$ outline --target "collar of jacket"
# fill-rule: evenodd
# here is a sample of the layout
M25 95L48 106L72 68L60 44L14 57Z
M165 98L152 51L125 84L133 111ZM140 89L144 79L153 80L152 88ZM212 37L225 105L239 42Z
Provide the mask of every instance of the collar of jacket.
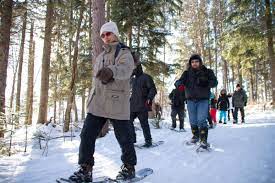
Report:
M115 42L108 44L104 44L103 47L105 53L109 53L116 49L116 48L119 43L120 42Z

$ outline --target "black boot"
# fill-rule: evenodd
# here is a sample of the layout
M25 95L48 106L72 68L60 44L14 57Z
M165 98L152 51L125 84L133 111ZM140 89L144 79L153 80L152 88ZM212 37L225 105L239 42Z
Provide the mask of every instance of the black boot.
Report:
M80 165L79 171L78 169L76 172L73 173L75 174L69 177L70 180L78 182L79 181L91 182L93 181L92 174L93 167L91 165L85 164L81 164L83 165Z
M144 143L143 147L148 147L152 146L152 140L146 140L145 145Z
M207 144L208 132L208 128L201 128L200 131L200 147L205 148L203 149L207 149L209 146L208 142Z
M121 166L121 171L119 171L118 175L116 177L117 180L127 180L131 179L135 177L135 170L134 165L130 165L124 164Z
M193 136L190 141L190 143L194 143L194 144L198 142L199 140L199 130L197 126L191 126L191 128Z
M176 127L176 119L172 119L172 124L171 129L175 129Z

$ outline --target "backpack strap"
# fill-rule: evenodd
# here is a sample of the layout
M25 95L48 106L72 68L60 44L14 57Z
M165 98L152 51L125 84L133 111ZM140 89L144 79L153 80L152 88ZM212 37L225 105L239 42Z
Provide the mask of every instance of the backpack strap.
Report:
M122 43L118 42L120 43L117 45L114 57L116 60L116 56L117 57L119 53L121 48L126 48L130 49L131 48L127 46Z

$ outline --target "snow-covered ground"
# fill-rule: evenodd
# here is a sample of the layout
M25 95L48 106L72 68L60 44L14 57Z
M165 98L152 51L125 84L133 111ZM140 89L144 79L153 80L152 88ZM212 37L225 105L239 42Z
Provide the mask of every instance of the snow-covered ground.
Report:
M213 151L209 153L196 153L195 148L184 145L185 141L191 138L190 126L185 122L187 132L183 133L179 133L168 129L171 122L169 118L164 120L162 124L162 129L151 129L153 140L162 140L166 142L162 145L154 148L146 149L136 149L138 161L136 169L140 169L145 167L149 167L153 169L154 173L140 182L153 183L203 183L207 182L216 183L275 183L275 111L261 111L256 109L247 111L246 124L238 125L233 125L231 121L226 125L219 125L214 129L209 131L209 141L213 146ZM65 139L61 138L50 140L47 145L48 148L44 150L46 146L45 141L42 141L42 150L39 149L39 145L37 140L30 140L26 153L20 152L9 157L1 157L0 162L0 182L17 183L53 183L57 177L67 177L78 168L77 162L78 156L79 136L80 130L74 132L75 137L71 140L69 137ZM107 176L115 177L121 165L120 156L120 149L112 131L105 137L97 140L95 158L94 177L106 175ZM49 126L41 128L51 137L63 136L62 127L53 128ZM143 138L142 131L137 131L138 143L143 143ZM24 128L16 134L19 138L24 139Z

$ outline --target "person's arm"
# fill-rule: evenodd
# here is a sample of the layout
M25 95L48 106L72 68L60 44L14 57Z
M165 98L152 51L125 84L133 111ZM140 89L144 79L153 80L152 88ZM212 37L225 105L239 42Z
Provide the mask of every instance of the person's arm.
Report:
M208 69L208 83L209 81L208 86L209 88L213 88L217 86L218 84L217 78L216 77L213 71L214 70Z
M178 88L178 86L182 84L185 85L187 84L187 78L188 72L186 71L184 71L180 78L180 79L177 80L174 85L175 85L176 88Z
M234 106L235 95L235 91L232 96L232 106L234 109L235 104Z
M219 97L217 102L216 105L217 109L219 109L219 104L221 100L221 97Z
M151 76L147 75L149 76L146 78L146 86L149 90L147 97L147 99L152 101L157 93L157 91L153 80Z
M230 105L228 97L226 97L227 107L227 111L229 109Z

